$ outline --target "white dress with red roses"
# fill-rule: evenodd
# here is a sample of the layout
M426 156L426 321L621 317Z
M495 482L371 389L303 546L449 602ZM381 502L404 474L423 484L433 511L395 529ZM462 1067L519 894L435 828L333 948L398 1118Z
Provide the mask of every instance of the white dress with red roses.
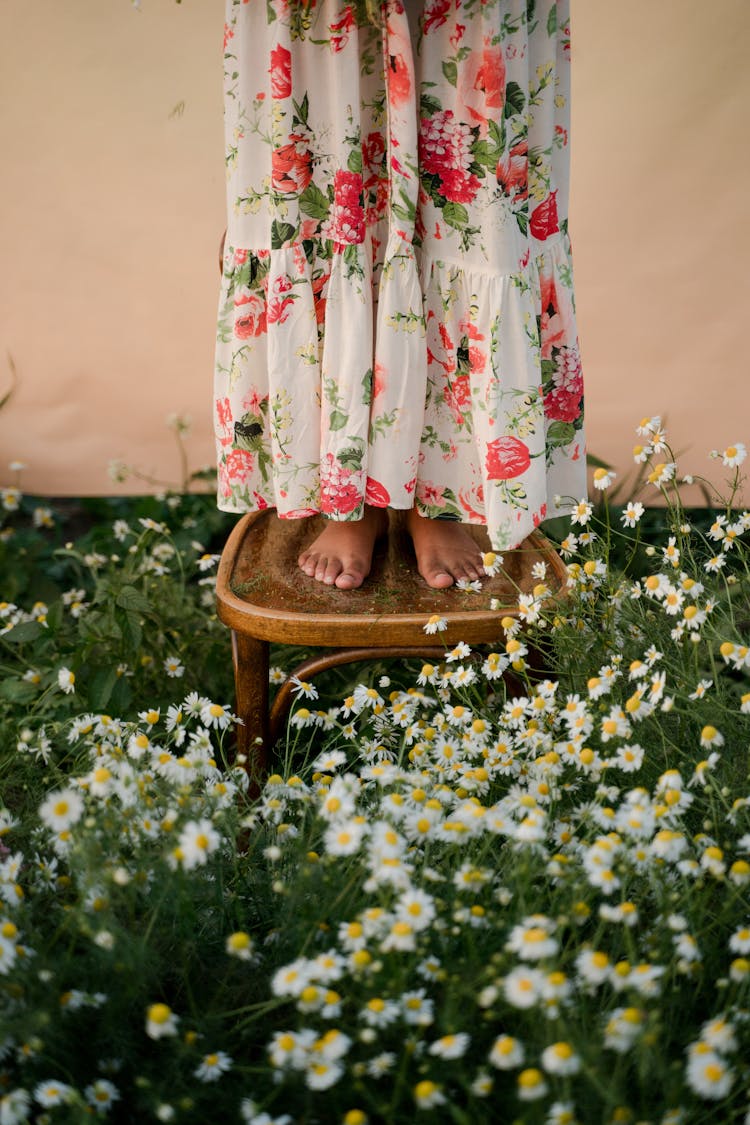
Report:
M585 492L582 385L568 235L569 0L407 0L385 0L381 25L366 21L361 0L311 0L307 6L285 0L228 0L225 33L225 113L229 212L218 329L215 406L219 508L237 513L274 506L283 518L319 513L341 520L360 519L364 504L417 509L424 515L486 524L495 549L515 547L543 518L566 512Z

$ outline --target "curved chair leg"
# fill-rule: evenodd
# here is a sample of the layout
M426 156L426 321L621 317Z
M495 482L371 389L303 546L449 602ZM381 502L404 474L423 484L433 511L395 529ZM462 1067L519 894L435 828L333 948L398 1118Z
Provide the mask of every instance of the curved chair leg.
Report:
M422 648L398 647L342 649L329 650L323 655L311 657L299 664L279 689L270 712L269 727L269 745L273 745L282 732L294 699L294 686L292 676L303 680L335 667L355 662L372 660L381 657L387 658L410 657L431 657L442 660L446 653L445 647L431 646L426 645Z

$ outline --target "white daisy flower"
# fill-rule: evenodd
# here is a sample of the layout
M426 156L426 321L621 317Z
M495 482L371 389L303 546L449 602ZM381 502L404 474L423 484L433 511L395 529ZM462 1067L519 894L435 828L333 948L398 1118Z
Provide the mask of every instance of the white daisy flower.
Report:
M571 1075L576 1073L580 1070L581 1062L580 1058L569 1043L565 1041L559 1041L550 1045L542 1052L541 1059L542 1066L549 1074L558 1075Z
M203 1057L200 1063L193 1073L199 1080L207 1083L218 1081L222 1075L231 1068L233 1061L229 1055L222 1051L208 1053Z
M155 1040L165 1037L170 1037L177 1034L177 1026L179 1017L175 1015L169 1006L163 1003L156 1003L149 1006L146 1013L146 1035Z
M496 1038L488 1057L491 1064L499 1069L514 1069L523 1064L525 1056L523 1045L517 1038L507 1034L502 1034Z
M179 859L186 871L206 864L209 856L220 846L221 838L210 820L202 819L198 821L189 821L185 826L180 834L178 843Z
M68 788L50 793L39 809L39 816L48 828L58 833L68 831L73 824L77 823L83 814L84 808L83 798L78 790Z
M75 674L68 668L64 666L58 670L57 677L58 688L66 694L72 694L75 690Z
M43 1107L51 1107L66 1104L75 1093L74 1088L63 1082L48 1080L39 1083L33 1090L33 1099Z

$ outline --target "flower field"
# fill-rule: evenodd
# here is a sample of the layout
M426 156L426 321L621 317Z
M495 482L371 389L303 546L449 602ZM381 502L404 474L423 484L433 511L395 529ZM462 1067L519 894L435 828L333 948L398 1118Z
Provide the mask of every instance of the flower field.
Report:
M566 602L548 597L543 570L490 651L457 646L438 664L359 665L296 686L297 699L273 774L256 798L233 755L229 637L213 613L213 570L229 523L204 496L90 502L82 526L75 511L2 490L0 656L0 1122L238 1122L253 1125L358 1125L420 1121L528 1125L693 1125L750 1122L750 515L736 506L745 449L739 444L716 454L727 466L727 491L708 515L684 511L676 464L659 419L643 420L634 456L642 471L631 498L616 504L612 472L596 469L594 500L581 501L557 539L571 579ZM666 507L645 507L659 493Z

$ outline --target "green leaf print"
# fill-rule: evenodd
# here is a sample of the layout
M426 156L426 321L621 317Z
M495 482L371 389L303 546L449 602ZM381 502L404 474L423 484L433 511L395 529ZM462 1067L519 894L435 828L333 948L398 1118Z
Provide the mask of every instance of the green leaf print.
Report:
M489 122L489 136L494 145L502 152L506 146L506 132L504 119L502 119L499 125L493 118Z
M273 220L271 227L271 248L276 249L280 248L294 236L296 229L294 225L277 220Z
M460 203L450 201L445 204L443 212L444 222L453 228L459 230L466 228L469 222L469 215L467 209Z
M443 107L441 103L438 99L423 93L420 100L420 111L422 117L429 117L441 111Z
M308 95L306 93L301 103L293 102L293 110L296 120L300 123L306 126L308 125L309 103Z
M509 117L515 114L522 114L525 104L525 96L519 84L511 80L506 87L505 118Z
M407 192L401 187L400 192L402 203L394 201L392 208L395 215L403 220L413 222L416 216L416 210L414 202L410 199Z
M342 466L356 470L361 470L365 444L362 438L349 438L352 444L338 453L337 459Z
M558 447L568 445L575 437L575 428L573 424L560 421L553 421L548 427L546 431L546 443L548 447Z
M555 35L557 28L557 8L554 4L550 9L547 20L547 31L549 36L551 37Z
M319 220L323 220L327 218L329 213L330 203L328 198L314 182L311 182L300 195L298 200L300 211L309 216Z
M358 174L362 172L363 165L361 148L354 148L350 153L347 162L348 169L353 173Z
M372 401L372 395L373 373L372 369L368 369L365 373L362 380L362 405L370 405Z
M333 410L329 416L329 429L332 431L342 430L346 425L348 420L348 415L342 411L338 410Z
M457 63L453 60L447 60L442 62L442 70L445 77L449 83L455 87L457 84Z
M501 150L489 141L485 140L477 142L473 147L472 152L473 158L477 165L482 166L480 174L484 175L484 167L495 167L501 155Z

